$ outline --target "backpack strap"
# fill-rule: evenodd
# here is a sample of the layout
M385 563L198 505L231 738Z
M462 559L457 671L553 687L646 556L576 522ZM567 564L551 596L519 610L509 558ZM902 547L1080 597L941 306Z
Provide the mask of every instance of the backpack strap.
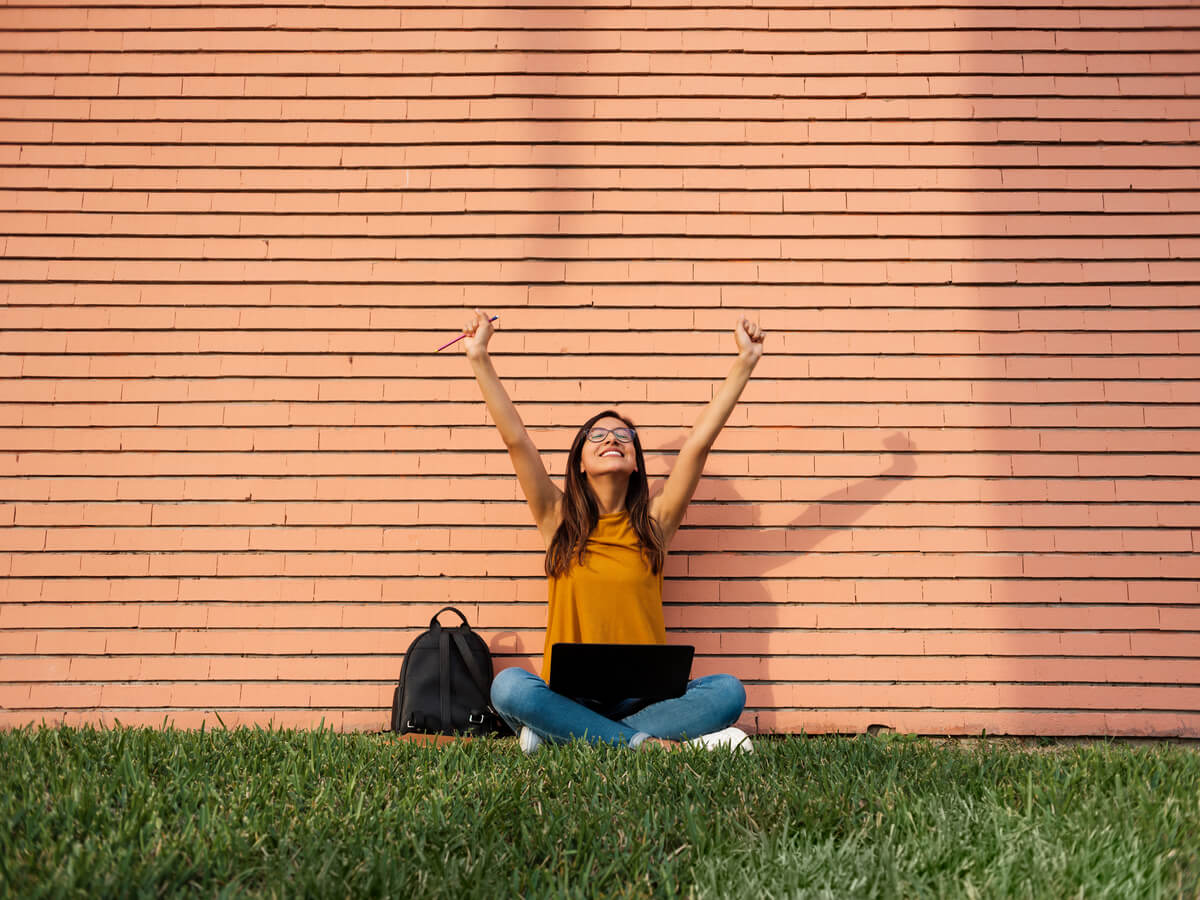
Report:
M457 648L472 678L486 700L490 695L490 687L487 679L467 645L465 637L458 629L451 632Z
M440 628L439 653L440 705L441 717L441 729L447 729L451 728L449 653L450 643L449 632Z

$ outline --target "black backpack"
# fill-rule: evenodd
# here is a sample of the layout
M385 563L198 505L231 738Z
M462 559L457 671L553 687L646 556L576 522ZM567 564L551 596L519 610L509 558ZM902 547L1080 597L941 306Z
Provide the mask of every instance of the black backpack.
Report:
M493 674L491 654L484 640L472 631L465 616L455 607L444 607L430 620L430 627L413 641L405 655L393 701L390 730L401 734L413 732L428 734L511 735L511 731L490 705L490 690ZM444 628L438 621L438 616L447 611L455 612L463 623L453 628Z

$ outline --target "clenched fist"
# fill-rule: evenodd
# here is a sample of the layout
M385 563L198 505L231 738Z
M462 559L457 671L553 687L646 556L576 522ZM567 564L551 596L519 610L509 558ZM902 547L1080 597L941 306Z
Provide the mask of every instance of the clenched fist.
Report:
M487 354L487 345L495 329L488 315L482 310L474 308L475 316L464 326L463 333L467 336L463 341L465 352L469 357Z
M738 322L735 328L735 336L740 356L755 364L762 355L764 333L757 324L743 317Z

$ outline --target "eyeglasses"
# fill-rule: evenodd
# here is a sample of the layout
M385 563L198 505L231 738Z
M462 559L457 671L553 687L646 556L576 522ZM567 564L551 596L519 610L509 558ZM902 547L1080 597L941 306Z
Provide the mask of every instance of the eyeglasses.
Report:
M629 443L634 439L635 431L633 428L621 427L610 429L597 427L590 430L587 435L588 442L599 442L603 440L611 433L620 443Z

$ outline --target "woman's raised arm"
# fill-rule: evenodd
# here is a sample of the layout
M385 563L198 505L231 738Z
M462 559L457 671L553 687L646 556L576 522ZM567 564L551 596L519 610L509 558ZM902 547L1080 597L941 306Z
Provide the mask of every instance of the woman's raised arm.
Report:
M484 311L474 309L475 316L462 330L467 336L463 344L489 412L500 433L512 461L518 480L541 534L548 545L557 529L561 512L562 493L549 477L539 453L532 442L516 409L499 379L487 351L487 345L495 329Z
M679 451L676 462L661 493L652 501L651 514L657 520L666 546L670 543L682 521L699 481L709 452L737 402L762 354L763 333L756 324L742 317L735 326L735 337L739 351L737 360L716 395L706 407Z

